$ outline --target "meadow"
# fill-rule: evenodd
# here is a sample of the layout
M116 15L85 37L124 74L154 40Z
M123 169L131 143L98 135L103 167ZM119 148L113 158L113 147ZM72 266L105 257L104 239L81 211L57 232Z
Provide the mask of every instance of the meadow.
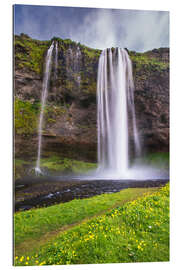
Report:
M15 252L14 265L18 266L23 265L54 265L104 263L139 262L169 261L169 183L165 186L161 188L127 189L117 193L111 194L105 194L82 200L74 200L70 202L39 209L33 209L23 212L19 212L15 214Z

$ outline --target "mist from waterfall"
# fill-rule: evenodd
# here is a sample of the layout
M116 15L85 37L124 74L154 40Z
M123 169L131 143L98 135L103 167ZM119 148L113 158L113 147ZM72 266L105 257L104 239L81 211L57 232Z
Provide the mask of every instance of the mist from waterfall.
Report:
M131 61L126 50L124 49L117 48L115 49L106 49L102 51L99 61L97 89L97 112L98 134L98 173L103 174L104 172L113 176L122 178L126 176L130 165L130 159L129 155L130 149L129 130L130 118L131 120L133 133L132 135L134 143L135 156L139 155L141 150L137 128L134 104L134 87Z
M44 108L46 104L46 102L48 91L49 81L51 70L52 54L54 46L54 42L53 42L47 52L47 53L45 61L45 70L43 80L42 92L41 101L41 108L39 120L38 131L38 150L36 166L35 171L37 174L41 174L42 173L40 167L41 150L42 146L42 131L44 116Z

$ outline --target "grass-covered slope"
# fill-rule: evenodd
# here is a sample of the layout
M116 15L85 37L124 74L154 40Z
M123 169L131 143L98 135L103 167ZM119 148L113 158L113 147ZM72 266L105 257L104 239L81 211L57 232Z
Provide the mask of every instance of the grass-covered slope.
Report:
M144 53L131 52L130 50L129 54L131 59L134 66L135 73L136 72L138 72L144 68L148 74L148 70L150 72L163 71L169 68L169 58L166 59L166 53L168 56L169 50L166 48L160 48L158 49L154 49L153 51L149 51Z
M16 214L15 219L17 223L16 227L16 241L20 242L26 241L25 237L36 237L42 235L42 230L53 225L56 230L58 222L60 227L70 223L79 221L86 217L96 214L100 211L112 208L112 210L98 216L89 220L84 220L81 224L57 234L50 240L42 244L40 248L34 248L28 253L22 253L15 256L15 265L41 265L64 264L110 263L130 262L169 261L169 185L166 186L151 194L147 194L139 198L127 203L123 204L126 200L133 199L133 196L128 196L130 190L125 190L119 193L108 195L102 195L90 199L79 201L75 201L62 205L50 207L45 209L31 210L24 213L20 213ZM115 196L119 196L119 202L117 197ZM112 206L116 203L116 207ZM52 216L46 213L53 214ZM122 196L123 192L125 197Z
M27 211L20 212L15 214L14 223L15 221L15 244L19 244L28 239L36 239L43 235L47 232L61 228L63 226L75 223L80 221L85 218L90 217L98 213L114 206L136 198L146 192L147 190L146 188L136 188L132 189L127 189L117 193L109 194L105 194L82 200L78 199L65 203L52 206L46 208L34 209ZM149 193L155 191L157 188L152 188L148 189Z

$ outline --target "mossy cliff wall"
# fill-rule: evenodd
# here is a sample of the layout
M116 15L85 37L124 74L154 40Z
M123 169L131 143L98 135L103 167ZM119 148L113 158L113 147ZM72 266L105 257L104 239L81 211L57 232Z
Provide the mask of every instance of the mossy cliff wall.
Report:
M53 62L48 96L47 105L45 109L45 118L43 132L43 144L44 154L51 151L54 151L85 159L90 160L96 160L97 131L96 120L96 87L97 79L98 61L101 51L89 48L85 46L70 40L63 40L56 37L52 39L58 43L58 64L56 68L55 61L56 53L53 49ZM144 53L128 52L133 62L133 67L135 86L135 101L137 121L141 139L145 149L149 151L168 151L169 143L168 139L169 127L169 49L164 48ZM15 123L15 152L17 156L26 155L35 155L37 148L37 127L41 96L44 65L46 53L52 41L42 41L34 40L26 35L22 34L19 36L15 36L14 45L14 56L15 54L14 69Z

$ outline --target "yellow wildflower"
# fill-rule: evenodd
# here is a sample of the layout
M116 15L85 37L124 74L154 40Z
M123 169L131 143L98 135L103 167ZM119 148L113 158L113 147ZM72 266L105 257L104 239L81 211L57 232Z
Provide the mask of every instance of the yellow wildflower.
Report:
M24 257L23 255L20 259L20 262L22 262L24 258Z
M47 262L45 261L44 261L39 264L40 266L45 264Z

